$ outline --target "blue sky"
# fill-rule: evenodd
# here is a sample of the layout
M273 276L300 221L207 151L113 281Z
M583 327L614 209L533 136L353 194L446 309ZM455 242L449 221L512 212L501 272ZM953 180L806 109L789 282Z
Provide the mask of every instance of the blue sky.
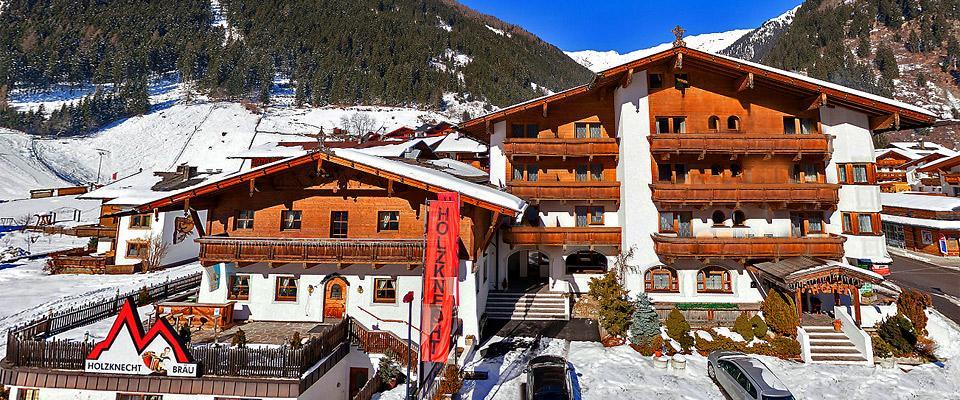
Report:
M688 0L676 1L620 0L592 1L556 0L460 0L466 5L481 12L493 15L504 21L520 26L564 50L616 50L622 53L648 47L673 40L672 28L679 23L687 31L687 35L718 32L743 28L755 28L764 21L774 17L799 4L802 0Z

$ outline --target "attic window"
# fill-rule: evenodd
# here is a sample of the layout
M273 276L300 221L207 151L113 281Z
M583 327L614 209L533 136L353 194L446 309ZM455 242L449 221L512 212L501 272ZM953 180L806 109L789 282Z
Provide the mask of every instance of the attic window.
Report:
M659 89L663 87L663 75L661 74L650 74L649 77L649 88L652 89Z
M690 87L689 79L687 74L674 74L674 78L675 88L679 90L683 90Z

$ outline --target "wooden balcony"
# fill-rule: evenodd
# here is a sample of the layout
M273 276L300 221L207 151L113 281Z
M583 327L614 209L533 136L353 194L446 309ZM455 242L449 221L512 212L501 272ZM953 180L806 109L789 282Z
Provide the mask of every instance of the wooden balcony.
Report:
M653 134L648 137L651 145L651 152L655 153L722 154L781 154L785 155L812 154L825 154L831 152L831 144L828 136L821 134L796 134L792 135L782 134L732 133L682 133L680 134Z
M603 200L620 201L620 181L559 182L555 181L509 181L507 185L509 192L514 195L529 200Z
M680 205L689 204L725 204L748 203L786 203L793 204L834 205L838 203L840 185L819 183L756 184L683 184L655 183L651 185L654 202L661 204Z
M888 172L878 171L877 174L877 181L893 181L906 182L906 172L894 172L886 171Z
M957 185L960 184L960 173L946 173L943 175L945 183L953 185Z
M601 156L617 157L619 153L619 146L616 138L509 138L504 141L504 153L510 157L524 156L535 157L563 157L574 156L578 157Z
M196 240L200 243L200 260L204 263L232 262L247 263L265 262L270 263L325 263L348 264L356 263L377 264L397 264L418 265L423 262L425 243L425 239L313 239L267 238L213 237L205 237Z
M705 258L735 258L746 259L769 258L782 258L798 256L808 256L832 259L839 259L843 257L843 244L846 238L835 235L819 237L752 237L746 238L724 237L720 238L708 237L673 237L654 234L655 251L660 256L670 258L692 257Z
M588 227L543 227L515 226L507 229L504 233L503 240L507 243L513 245L542 246L621 246L621 227L596 226Z
M110 237L108 238L116 237L117 233L117 227L102 226L93 224L95 225L82 225L74 227L75 236L82 237Z

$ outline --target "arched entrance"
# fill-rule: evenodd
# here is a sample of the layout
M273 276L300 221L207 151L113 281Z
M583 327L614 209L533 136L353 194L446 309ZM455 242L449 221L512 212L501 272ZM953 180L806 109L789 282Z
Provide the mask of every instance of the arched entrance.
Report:
M549 276L549 270L550 262L548 257L543 252L535 251L522 250L516 252L509 257L508 262L508 289L524 291L546 284Z
M323 314L324 318L328 318L343 319L345 312L347 292L348 293L346 280L342 277L337 276L330 279L325 283L324 290L324 303Z
M576 274L602 274L606 272L608 263L607 257L600 253L593 251L578 251L567 256L565 262L565 273L569 275Z

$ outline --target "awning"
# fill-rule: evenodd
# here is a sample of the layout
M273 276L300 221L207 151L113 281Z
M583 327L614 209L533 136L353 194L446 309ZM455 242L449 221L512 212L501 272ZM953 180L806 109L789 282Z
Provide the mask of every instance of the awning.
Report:
M808 287L837 284L861 287L866 283L879 284L884 280L882 276L874 272L844 263L810 257L794 257L775 262L766 262L757 264L753 267L759 274L761 278L789 290L795 290Z

